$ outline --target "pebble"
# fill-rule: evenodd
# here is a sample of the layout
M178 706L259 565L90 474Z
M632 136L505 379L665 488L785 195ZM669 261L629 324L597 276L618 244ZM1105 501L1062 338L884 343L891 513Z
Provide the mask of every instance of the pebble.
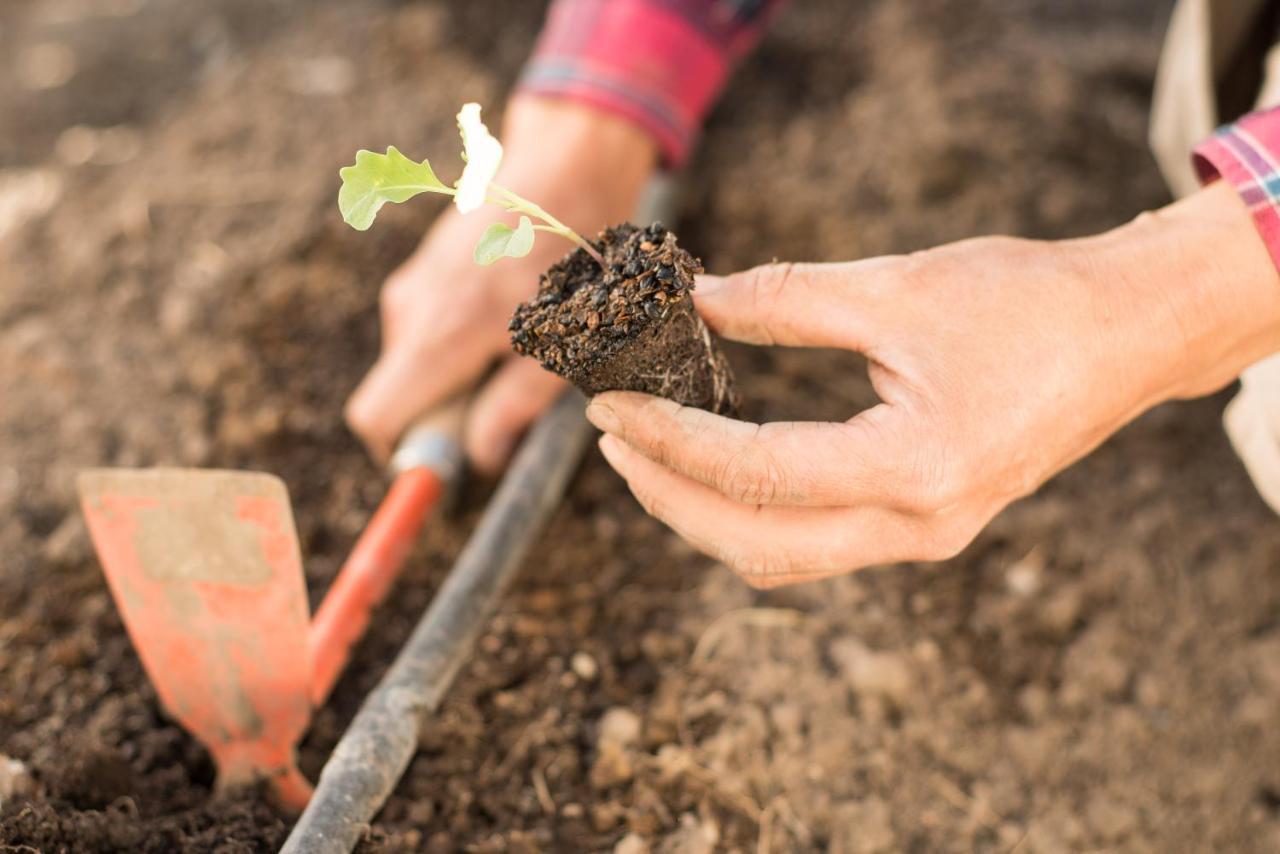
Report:
M0 240L23 224L47 212L62 195L65 183L58 173L50 169L31 169L27 170L0 170Z
M718 826L711 820L701 821L691 813L685 813L680 820L680 827L663 842L660 849L661 854L712 854L719 840L720 834Z
M134 159L141 151L143 143L141 132L128 125L97 127L79 124L65 129L56 140L54 150L60 160L70 166L79 166L91 163L97 165L117 165Z
M0 807L3 807L5 801L10 798L30 796L35 791L35 782L26 764L19 760L0 754Z
M58 42L47 42L26 47L19 52L16 61L17 80L26 88L32 90L47 90L63 86L75 75L77 68L77 59L73 50L65 44Z
M872 651L860 641L853 638L841 638L830 644L829 653L850 686L859 694L883 698L902 706L909 697L913 682L912 668L908 657L897 653Z
M1034 548L1006 570L1006 588L1015 595L1022 598L1029 598L1042 588L1045 565L1045 559L1039 548Z
M1083 610L1083 596L1076 587L1068 587L1056 592L1042 608L1037 609L1040 625L1054 637L1064 637L1074 628Z
M592 827L598 833L606 833L619 825L625 817L626 809L622 804L615 802L609 802L594 805L591 810Z
M635 833L629 833L620 840L613 849L613 854L650 854L650 847L646 841L639 835Z
M590 771L590 784L597 790L605 789L627 782L634 776L634 765L630 754L624 747L612 742L602 742L596 759Z
M1063 680L1061 695L1064 702L1074 706L1101 697L1115 697L1121 694L1128 685L1131 673L1129 664L1115 646L1118 633L1112 625L1100 623L1092 628L1073 643L1066 653L1063 664Z
M634 712L624 707L614 707L607 710L601 718L599 726L598 746L610 743L623 747L631 747L638 743L642 729L642 723L640 717Z
M595 658L585 652L579 651L572 656L570 664L572 670L579 678L586 682L594 682L599 674L599 668Z
M694 765L693 759L687 748L673 743L664 745L657 750L657 764L659 781L665 784L669 784L678 780Z

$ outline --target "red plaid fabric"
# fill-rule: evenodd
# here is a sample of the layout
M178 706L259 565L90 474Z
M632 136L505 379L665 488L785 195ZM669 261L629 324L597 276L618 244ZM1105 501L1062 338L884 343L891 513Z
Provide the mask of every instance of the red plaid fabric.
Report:
M1247 205L1274 262L1280 269L1280 107L1248 114L1233 124L1219 129L1214 135L1197 146L1193 155L1194 166L1203 184L1222 178L1233 186Z
M721 90L735 62L755 44L769 16L784 0L554 0L534 53L521 78L518 91L576 99L635 121L654 135L669 166L685 162L704 119Z

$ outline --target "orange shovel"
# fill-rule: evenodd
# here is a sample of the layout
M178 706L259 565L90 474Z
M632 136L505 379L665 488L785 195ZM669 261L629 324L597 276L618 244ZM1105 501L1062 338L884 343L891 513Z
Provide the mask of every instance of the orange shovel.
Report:
M296 767L295 745L309 724L311 709L324 701L369 622L373 607L385 597L427 517L461 471L460 432L463 406L459 403L414 428L402 441L391 464L398 475L310 622L301 555L286 488L277 477L260 473L189 469L95 469L80 474L78 487L89 530L113 596L137 652L166 710L209 749L217 764L219 788L267 780L283 805L298 811L306 805L313 788Z

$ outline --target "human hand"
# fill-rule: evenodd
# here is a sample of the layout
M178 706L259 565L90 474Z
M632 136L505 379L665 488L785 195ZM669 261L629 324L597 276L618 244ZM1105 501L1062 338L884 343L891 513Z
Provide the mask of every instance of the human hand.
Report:
M481 233L494 221L492 216L464 216L451 206L437 219L414 254L384 282L380 303L383 339L380 356L347 403L346 421L378 460L386 460L398 438L416 417L473 384L495 359L505 356L505 362L470 404L463 443L472 465L491 474L504 464L521 432L563 389L562 381L530 360L510 354L506 326L517 303L535 291L539 275L570 247L549 239L538 241L530 255L489 267L477 267L471 253ZM621 119L574 102L519 95L510 102L502 135L506 153L497 181L552 210L569 226L585 236L631 215L656 161L656 145L644 131Z
M774 265L700 283L694 296L707 323L726 337L754 344L848 348L867 355L870 377L881 403L841 423L744 423L639 394L614 392L595 397L587 417L604 432L600 449L646 509L700 549L725 562L754 587L772 587L904 560L942 560L962 550L996 513L1096 447L1121 426L1160 401L1203 395L1224 386L1245 366L1280 347L1280 279L1244 207L1230 187L1217 186L1099 237L1053 243L1004 238L975 239L908 256L839 264Z

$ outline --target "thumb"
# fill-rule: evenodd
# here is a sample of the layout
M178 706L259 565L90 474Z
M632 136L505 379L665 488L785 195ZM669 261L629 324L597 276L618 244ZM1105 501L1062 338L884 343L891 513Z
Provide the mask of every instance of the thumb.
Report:
M773 263L723 277L707 275L698 277L694 293L696 306L708 325L723 337L752 344L861 349L859 345L865 338L865 315L859 309L859 263L824 264Z
M383 353L348 400L344 412L347 423L367 447L377 461L384 462L389 458L397 441L414 419L470 383L484 368L486 357L484 351L474 347L458 347L447 361L433 359L410 346L397 346Z

